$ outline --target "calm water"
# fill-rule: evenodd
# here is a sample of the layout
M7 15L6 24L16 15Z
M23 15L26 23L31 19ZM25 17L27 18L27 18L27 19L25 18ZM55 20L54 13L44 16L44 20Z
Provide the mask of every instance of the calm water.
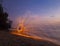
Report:
M43 24L41 23L40 25L36 25L36 24L32 26L32 24L27 26L27 29L29 29L25 31L28 35L41 37L41 38L51 41L55 43L60 44L60 24L58 23L53 24L55 23L52 24L51 23L49 24L45 23Z

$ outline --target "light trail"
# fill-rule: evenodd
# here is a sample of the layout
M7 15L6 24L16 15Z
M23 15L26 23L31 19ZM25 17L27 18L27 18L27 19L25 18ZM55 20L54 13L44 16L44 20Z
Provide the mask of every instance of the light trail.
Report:
M56 44L59 44L57 40L49 38L44 38L36 36L31 36L27 34L24 34L16 32L11 32L11 34L19 36L23 36L24 37L33 39L38 40L43 40L52 42Z
M35 36L31 36L27 34L22 34L15 32L11 32L11 34L12 34L25 37L35 39L41 40L42 38Z

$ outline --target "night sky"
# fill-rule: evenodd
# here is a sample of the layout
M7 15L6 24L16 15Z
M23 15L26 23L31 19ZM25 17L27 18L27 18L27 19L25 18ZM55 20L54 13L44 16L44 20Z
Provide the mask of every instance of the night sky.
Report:
M34 15L37 16L41 16L46 17L44 16L48 17L46 16L51 17L59 18L60 16L60 0L3 0L3 6L6 12L7 11L9 14L9 18L13 20L13 21L17 20L17 18L23 15L29 14L27 15L34 16ZM33 15L31 15L31 14L32 14Z

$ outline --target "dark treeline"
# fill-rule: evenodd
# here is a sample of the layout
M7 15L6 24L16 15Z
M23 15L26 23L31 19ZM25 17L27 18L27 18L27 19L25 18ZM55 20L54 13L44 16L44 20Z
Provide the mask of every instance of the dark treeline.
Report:
M12 21L8 19L8 14L9 13L5 12L4 11L1 3L0 5L0 30L8 31L11 27L11 25Z

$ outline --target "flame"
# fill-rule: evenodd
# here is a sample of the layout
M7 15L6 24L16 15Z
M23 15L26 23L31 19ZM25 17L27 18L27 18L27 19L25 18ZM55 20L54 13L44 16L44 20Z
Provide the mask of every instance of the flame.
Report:
M22 22L18 25L17 30L17 32L23 34L24 30L25 30L24 21L23 19Z

